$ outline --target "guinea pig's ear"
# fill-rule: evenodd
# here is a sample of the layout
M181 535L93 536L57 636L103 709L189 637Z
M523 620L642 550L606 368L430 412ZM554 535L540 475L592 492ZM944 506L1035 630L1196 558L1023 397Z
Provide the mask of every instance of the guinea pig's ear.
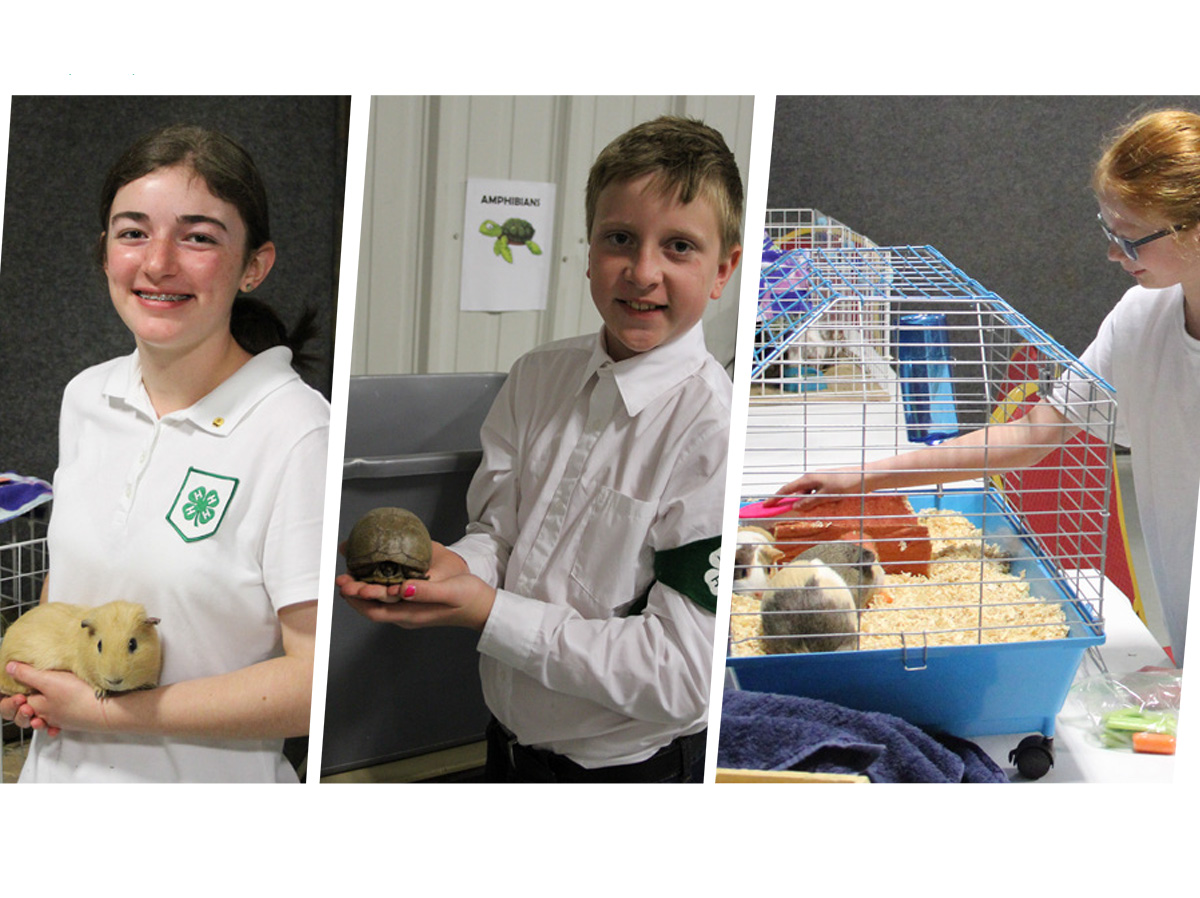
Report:
M95 630L94 623L90 620L85 619L81 623L81 628L89 630L88 631L89 636L94 635Z
M144 622L148 625L155 626L161 622L160 618L146 618Z

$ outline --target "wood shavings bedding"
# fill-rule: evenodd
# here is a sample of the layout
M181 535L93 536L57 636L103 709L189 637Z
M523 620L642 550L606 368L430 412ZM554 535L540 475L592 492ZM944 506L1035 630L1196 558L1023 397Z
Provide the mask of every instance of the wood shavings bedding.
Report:
M921 523L929 529L932 545L930 578L904 573L887 575L885 585L860 617L860 649L898 648L903 644L899 633L927 633L928 645L962 645L980 643L979 625L983 626L982 640L984 644L1062 638L1070 632L1061 605L1031 598L1027 581L1010 573L1004 554L996 546L983 541L981 532L964 517L950 512L930 512L920 515ZM734 594L730 627L733 656L766 655L762 635L759 599L755 596Z
M732 642L731 654L736 656L749 655L767 655L764 641L760 638L763 634L760 615L761 600L754 596L734 593L732 599L730 625L730 634Z

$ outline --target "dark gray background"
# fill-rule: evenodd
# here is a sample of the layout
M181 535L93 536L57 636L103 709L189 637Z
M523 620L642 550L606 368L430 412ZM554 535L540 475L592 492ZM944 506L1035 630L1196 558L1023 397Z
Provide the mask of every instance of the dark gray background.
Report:
M1010 303L1077 356L1090 344L1104 316L1133 281L1105 257L1107 244L1096 222L1097 207L1089 186L1092 169L1107 139L1136 114L1169 105L1200 111L1200 98L1192 97L781 97L777 99L767 206L775 208L814 207L881 245L933 245L955 266Z
M0 470L51 479L57 463L57 421L62 391L70 377L89 366L133 351L133 339L113 310L103 276L92 262L91 251L100 231L97 204L104 172L137 136L162 125L183 121L218 128L240 142L256 161L267 187L277 264L254 296L272 304L290 327L308 306L317 308L320 336L307 348L319 355L314 365L300 373L329 398L350 100L338 97L14 97L11 111L0 292Z

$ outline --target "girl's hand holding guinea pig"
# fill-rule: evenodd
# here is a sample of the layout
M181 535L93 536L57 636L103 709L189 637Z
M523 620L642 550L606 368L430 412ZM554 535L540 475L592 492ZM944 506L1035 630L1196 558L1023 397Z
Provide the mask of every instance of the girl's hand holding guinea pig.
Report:
M0 720L10 721L22 729L44 729L49 736L55 736L60 732L59 728L49 726L44 720L37 716L35 711L28 703L28 698L25 694L0 695ZM14 673L20 665L14 662L9 666Z
M8 707L15 709L12 720L19 726L45 730L49 736L56 736L63 729L100 730L109 729L102 701L96 697L94 688L70 672L53 670L43 671L19 662L9 662L4 670L15 679L29 686L32 694L4 699L0 706L5 708L2 715L8 720Z

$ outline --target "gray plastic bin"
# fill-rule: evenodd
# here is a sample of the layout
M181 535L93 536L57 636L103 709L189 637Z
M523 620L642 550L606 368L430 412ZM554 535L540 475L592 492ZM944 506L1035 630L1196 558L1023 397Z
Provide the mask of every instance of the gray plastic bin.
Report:
M335 590L322 759L322 776L482 740L488 717L478 678L477 633L453 627L411 631L371 622L354 612ZM498 374L449 374L439 375L358 376L350 379L339 538L343 540L356 520L373 507L397 505L411 510L425 522L435 540L448 544L462 536L467 522L465 495L481 456L479 429L506 375Z

